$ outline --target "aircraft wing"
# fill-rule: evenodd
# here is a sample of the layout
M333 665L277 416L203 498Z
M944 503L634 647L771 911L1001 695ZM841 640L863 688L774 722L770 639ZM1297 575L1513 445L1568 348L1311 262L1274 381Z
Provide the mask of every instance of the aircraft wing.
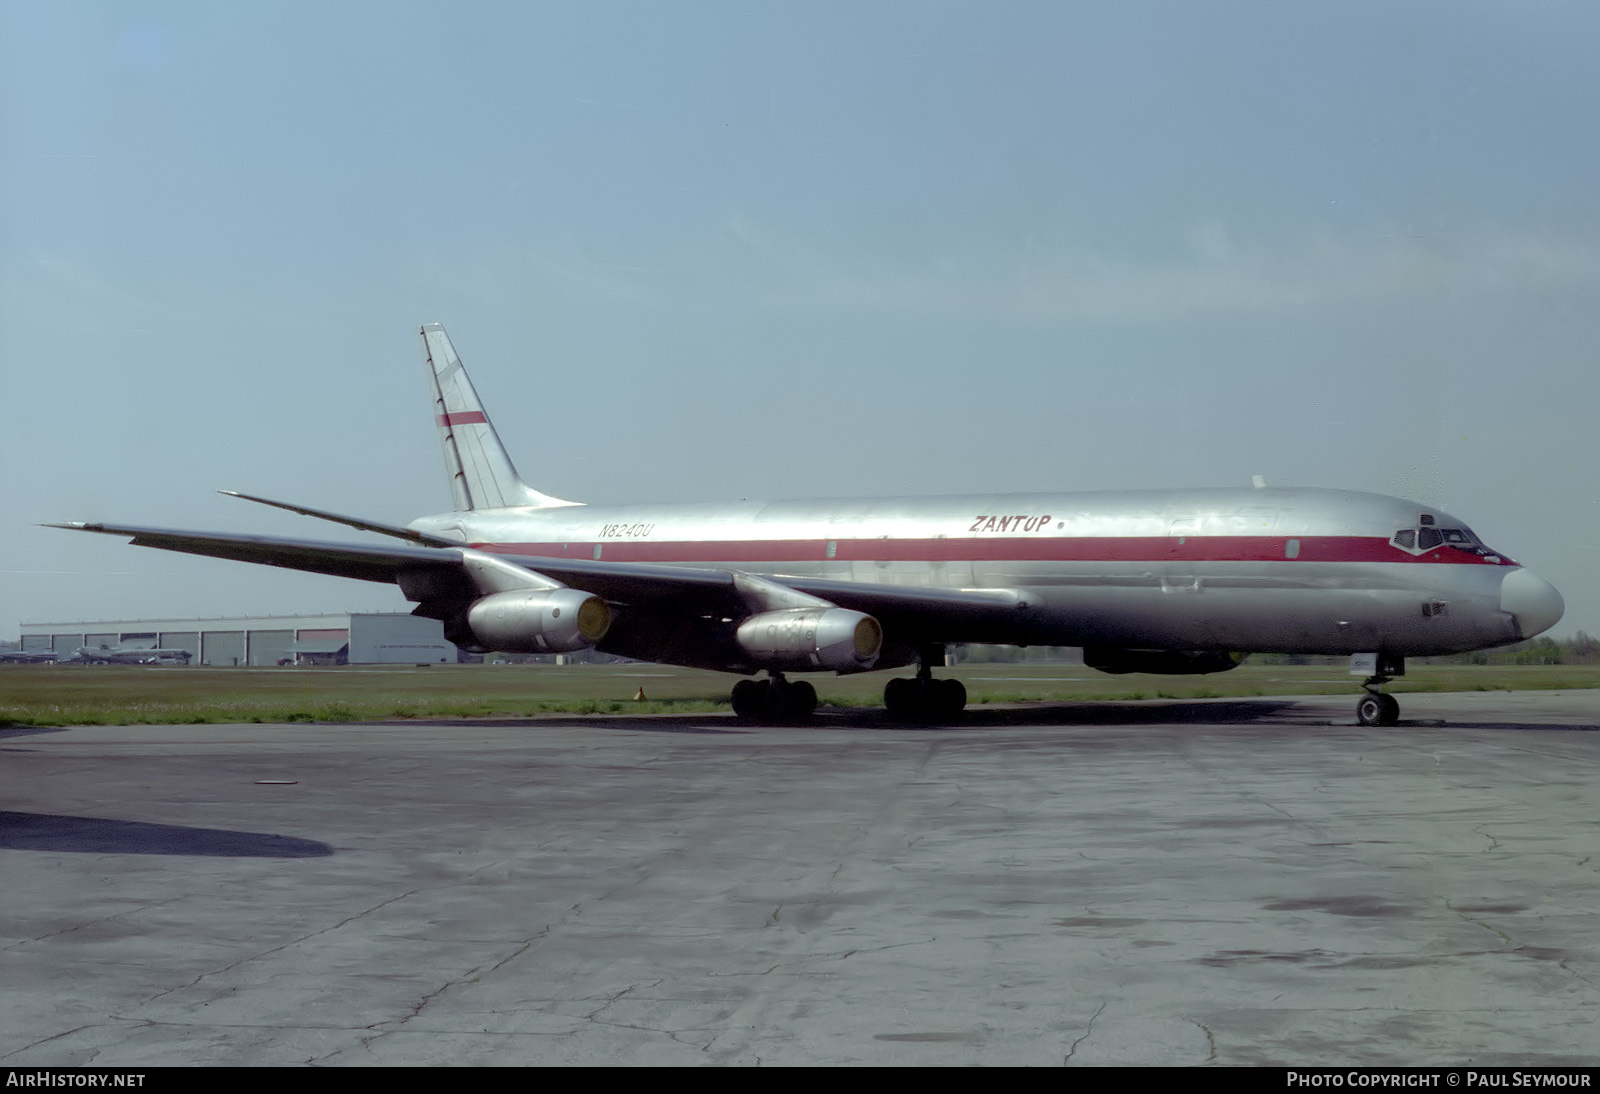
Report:
M135 545L369 581L416 587L416 575L436 572L451 590L468 591L469 563L486 555L470 548L402 545L364 545L266 536L189 531L95 522L62 522L47 526L129 537ZM840 606L873 615L889 630L921 642L1000 640L987 637L999 629L1015 634L1020 613L1037 606L1037 599L1022 589L952 589L878 584L766 573L764 579ZM737 618L752 609L742 593L734 570L497 554L490 557L624 606L677 607L696 614L718 613Z
M461 559L459 550L401 546L371 546L260 536L199 532L88 522L62 522L46 526L132 537L131 544L383 583L396 582L401 571L420 566L460 566Z
M430 569L462 572L469 557L483 554L469 548L396 545L375 546L269 536L189 531L92 522L61 522L46 526L132 537L131 544L382 583L397 583L403 575ZM618 563L597 563L496 554L496 558L542 574L554 580L615 601L657 600L720 590L733 593L732 571Z
M836 605L876 617L890 636L915 643L1016 641L1026 614L1042 603L1029 591L1007 588L960 589L868 583L766 572L752 575ZM715 610L735 619L758 606L745 599L734 570L498 554L494 557L510 561L565 584L592 593L614 603L643 605L665 600L677 601L685 611L701 613Z

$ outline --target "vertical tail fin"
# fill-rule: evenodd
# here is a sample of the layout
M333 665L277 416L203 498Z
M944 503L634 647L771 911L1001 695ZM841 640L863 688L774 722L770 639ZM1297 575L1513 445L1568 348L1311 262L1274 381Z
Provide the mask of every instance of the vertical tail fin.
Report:
M522 481L489 420L465 370L441 324L433 323L421 327L423 348L447 473L450 479L453 502L457 511L509 507L547 507L579 505L540 493Z

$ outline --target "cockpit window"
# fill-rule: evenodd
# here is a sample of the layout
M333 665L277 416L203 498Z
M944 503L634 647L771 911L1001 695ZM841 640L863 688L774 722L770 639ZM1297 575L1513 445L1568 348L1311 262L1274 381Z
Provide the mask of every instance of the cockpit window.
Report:
M1443 545L1448 545L1455 549L1476 555L1490 563L1500 565L1516 565L1514 561L1506 558L1489 548L1468 528L1441 528L1428 526L1431 522L1424 518L1419 528L1397 530L1391 540L1392 545L1421 557L1428 552Z

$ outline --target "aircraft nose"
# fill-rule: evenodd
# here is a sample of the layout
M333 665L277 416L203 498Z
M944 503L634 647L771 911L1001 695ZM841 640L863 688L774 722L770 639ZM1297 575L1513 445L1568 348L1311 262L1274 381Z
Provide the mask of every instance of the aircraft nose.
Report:
M1506 575L1503 581L1500 600L1501 610L1513 615L1522 638L1529 638L1547 630L1560 620L1564 612L1564 600L1553 585L1524 568L1517 568Z

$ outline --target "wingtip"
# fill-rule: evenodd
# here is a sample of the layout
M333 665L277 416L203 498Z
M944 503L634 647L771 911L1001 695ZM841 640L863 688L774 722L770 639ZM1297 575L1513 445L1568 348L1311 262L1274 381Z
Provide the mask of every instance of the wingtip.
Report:
M42 527L58 528L72 530L94 530L95 525L87 522L42 522L37 526Z

